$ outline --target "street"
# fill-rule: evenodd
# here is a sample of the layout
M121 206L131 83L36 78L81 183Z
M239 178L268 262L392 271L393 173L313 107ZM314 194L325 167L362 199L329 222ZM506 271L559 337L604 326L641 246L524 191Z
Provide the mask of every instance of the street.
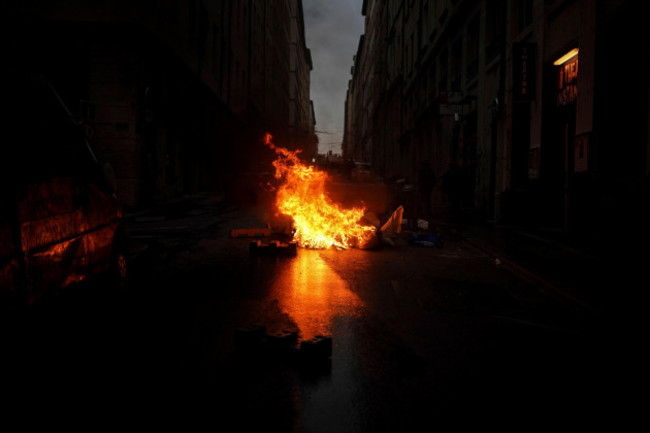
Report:
M1 79L6 110L0 170L0 412L6 431L189 431L338 433L448 431L636 431L645 419L647 247L650 242L650 74L647 47L646 3L636 0L270 1L170 1L154 2L2 1L5 67Z
M124 418L155 424L200 422L204 426L236 431L374 432L435 430L447 426L513 426L525 431L539 426L596 424L610 420L614 389L612 343L599 318L578 306L555 299L499 265L498 261L448 228L440 227L441 248L408 244L406 232L395 239L395 245L373 250L299 250L296 257L251 256L248 238L229 238L231 228L254 228L263 224L257 209L229 207L205 198L130 217L127 227L136 252L131 263L131 282L119 292L99 285L74 289L33 306L16 324L16 374L11 379L29 408L76 408L79 418L100 413L107 423ZM332 359L301 359L260 346L237 347L236 332L252 325L264 326L267 336L282 331L297 332L299 342L323 335L332 337Z

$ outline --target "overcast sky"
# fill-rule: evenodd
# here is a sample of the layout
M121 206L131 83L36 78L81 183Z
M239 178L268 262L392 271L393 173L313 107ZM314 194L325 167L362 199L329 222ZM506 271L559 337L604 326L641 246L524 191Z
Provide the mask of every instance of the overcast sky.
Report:
M311 50L313 69L311 73L311 97L313 101L319 140L319 153L325 153L331 149L334 153L340 153L344 126L344 107L347 88L351 76L350 71L353 64L353 57L357 50L359 38L363 32L364 18L361 14L363 0L303 0L303 6L307 47Z

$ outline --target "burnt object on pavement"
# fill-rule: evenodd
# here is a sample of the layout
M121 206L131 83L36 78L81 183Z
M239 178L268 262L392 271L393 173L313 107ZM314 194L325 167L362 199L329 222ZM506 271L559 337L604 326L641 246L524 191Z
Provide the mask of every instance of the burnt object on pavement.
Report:
M271 241L267 244L263 244L258 240L256 241L252 241L249 245L249 250L251 254L262 255L270 255L293 256L297 255L297 244L294 242L284 243L277 241Z
M329 359L332 354L332 340L330 336L317 335L309 340L302 341L300 344L300 349L303 359L313 360L322 359Z
M234 343L236 348L240 350L252 350L261 349L265 341L266 329L265 325L256 324L252 324L243 327L237 328L234 335Z
M275 348L289 348L294 346L297 344L298 336L298 332L292 331L283 330L278 332L270 334L267 334L266 338L269 346Z
M282 330L278 332L266 335L266 344L267 352L271 360L278 361L291 365L295 363L299 352L297 347L298 337L298 332Z

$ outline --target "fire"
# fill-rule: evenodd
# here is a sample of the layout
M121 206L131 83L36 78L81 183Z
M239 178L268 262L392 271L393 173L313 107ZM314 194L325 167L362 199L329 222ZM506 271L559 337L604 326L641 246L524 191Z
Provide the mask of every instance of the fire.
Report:
M264 143L276 152L277 157L273 164L275 168L275 177L283 181L277 190L276 205L280 213L290 216L293 220L295 229L294 239L300 247L319 249L333 247L344 249L351 247L364 248L376 238L376 227L359 223L365 213L365 208L357 208L345 209L333 202L328 196L325 190L325 185L328 179L327 173L305 164L296 156L301 150L293 151L274 145L271 141L272 137L267 133Z

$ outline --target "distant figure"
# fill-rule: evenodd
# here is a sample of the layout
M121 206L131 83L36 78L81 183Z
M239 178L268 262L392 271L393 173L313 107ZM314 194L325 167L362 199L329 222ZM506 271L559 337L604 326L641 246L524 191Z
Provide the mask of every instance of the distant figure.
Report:
M428 160L425 160L422 164L418 176L418 187L420 194L420 201L421 215L423 219L429 219L431 216L431 196L436 180L434 171L431 167Z

